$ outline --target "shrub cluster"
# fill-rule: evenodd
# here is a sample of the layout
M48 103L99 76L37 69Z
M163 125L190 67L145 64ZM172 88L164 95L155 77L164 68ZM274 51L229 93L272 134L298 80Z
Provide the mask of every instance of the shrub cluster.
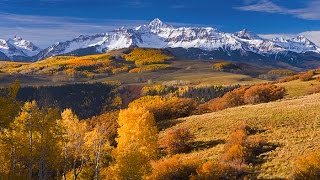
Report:
M199 163L198 160L192 159L185 159L180 155L174 155L173 157L164 159L161 159L152 163L152 173L146 178L149 180L167 180L184 179L188 179L191 175L196 173L196 170Z
M159 139L159 144L161 149L162 149L168 154L173 154L182 153L187 151L190 149L190 145L189 142L192 138L193 137L191 133L188 129L184 128L176 128L178 129L173 129L168 131L163 137Z
M197 174L192 176L191 179L197 180L208 179L242 179L248 174L247 170L250 162L255 155L256 157L256 150L262 147L265 142L261 138L257 137L254 138L250 137L251 128L245 125L240 125L231 135L225 146L224 152L218 161L209 161L199 166L197 170Z
M247 86L241 87L225 94L222 97L214 99L204 104L200 105L198 110L201 111L215 111L238 106L246 104L253 104L264 103L281 99L285 96L286 92L285 88L281 87L271 84L258 84L260 85Z
M309 72L300 73L292 76L286 77L277 81L277 83L282 83L289 82L291 81L300 79L302 81L307 81L312 80L313 76L315 75L315 71L307 71Z
M195 110L196 104L192 99L188 98L169 97L153 96L144 96L130 103L129 107L137 106L135 107L144 107L148 110L154 114L156 121L159 121L167 119L173 119L181 117L184 117L189 115Z
M240 171L231 166L225 163L220 163L213 161L208 161L198 167L196 171L196 175L192 175L190 179L193 180L204 180L227 179L239 179L242 173L238 172Z

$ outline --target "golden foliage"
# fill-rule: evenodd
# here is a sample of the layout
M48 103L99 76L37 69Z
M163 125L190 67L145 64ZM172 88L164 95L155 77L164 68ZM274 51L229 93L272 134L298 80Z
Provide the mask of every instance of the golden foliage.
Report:
M111 145L116 145L115 139L117 135L117 130L119 126L118 123L118 119L119 111L112 111L110 112L106 112L98 116L93 117L85 121L86 122L89 129L90 130L94 129L95 128L99 128L101 125L104 129L105 133L104 138L109 141Z
M59 73L63 73L70 76L81 76L92 77L94 74L99 73L114 74L122 72L127 72L129 68L127 64L115 62L110 55L106 54L102 54L98 55L91 55L79 57L73 56L63 56L51 57L44 60L39 61L32 63L20 63L20 64L13 62L7 62L3 64L0 64L0 70L7 73L37 74L54 75Z
M171 67L171 65L167 64L152 64L148 65L144 65L130 70L129 72L132 73L138 73L149 72L153 72L161 70L163 70L167 69Z
M298 158L295 163L294 170L292 175L292 179L299 180L315 180L320 179L320 154L317 152L316 152Z
M153 64L161 64L168 60L172 58L172 57L167 55L162 52L162 50L156 49L147 49L139 48L135 48L128 54L123 55L124 59L128 60L126 61L131 61L133 62L138 66Z
M157 158L158 154L157 139L158 141L157 133L158 133L153 115L153 114L143 108L137 107L131 107L125 110L121 110L119 114L119 126L118 133L119 137L117 139L118 145L114 152L116 164L109 168L109 172L114 174L116 178L123 179L140 179L150 171L151 167L149 161Z
M18 113L21 107L21 103L16 100L16 97L18 92L20 88L20 84L19 81L16 81L10 85L5 91L5 94L2 98L0 95L0 108L1 106L0 115L0 128L7 128L12 121L13 121L15 117Z
M195 103L192 99L186 98L171 97L151 96L144 96L134 101L129 104L129 107L143 107L145 108L154 114L156 121L159 121L167 119L172 119L176 118L183 117L190 115L195 108Z

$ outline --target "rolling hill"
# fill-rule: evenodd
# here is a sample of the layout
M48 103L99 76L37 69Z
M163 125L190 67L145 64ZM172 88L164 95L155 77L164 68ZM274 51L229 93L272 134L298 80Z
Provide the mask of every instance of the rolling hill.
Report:
M305 96L294 99L285 99L277 102L255 105L248 105L224 110L217 112L200 115L197 115L171 121L174 126L164 131L164 132L181 127L190 129L195 136L193 141L194 147L193 151L183 155L185 159L193 158L205 160L216 159L224 152L224 143L229 137L232 131L240 124L244 122L249 126L255 128L258 132L253 136L259 136L266 140L270 149L260 154L258 158L260 159L259 163L252 165L253 172L257 175L258 179L286 179L290 177L295 160L301 156L319 150L320 146L320 137L316 135L320 132L320 122L318 109L320 105L320 94Z

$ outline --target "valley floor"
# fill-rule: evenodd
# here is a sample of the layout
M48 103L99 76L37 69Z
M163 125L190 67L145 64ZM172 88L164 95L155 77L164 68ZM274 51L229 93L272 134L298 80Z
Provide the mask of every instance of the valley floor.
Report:
M217 112L192 116L185 118L174 120L171 122L176 125L168 129L182 127L189 128L191 132L195 134L194 145L194 149L190 154L185 154L185 158L194 158L206 160L211 159L217 159L224 149L224 143L233 130L240 124L244 122L249 126L258 130L255 136L260 136L268 142L269 149L258 157L256 164L253 164L254 171L259 179L279 179L288 178L293 168L295 159L302 155L319 150L320 146L320 114L319 110L320 102L320 94L305 96L294 99L287 99L270 103L255 105L248 105L224 110Z

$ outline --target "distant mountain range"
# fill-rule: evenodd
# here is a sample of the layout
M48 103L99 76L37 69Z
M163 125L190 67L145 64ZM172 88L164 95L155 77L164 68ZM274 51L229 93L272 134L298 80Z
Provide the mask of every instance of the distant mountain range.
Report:
M63 42L58 42L47 48L41 49L30 42L17 37L7 40L0 40L0 59L15 61L37 61L49 57L59 55L84 55L102 53L110 50L133 47L156 48L166 48L175 55L187 58L208 59L224 58L225 59L244 60L283 61L290 64L298 64L306 60L314 61L315 60L320 60L320 48L304 36L298 36L294 38L283 38L265 39L258 36L245 29L235 33L226 33L210 27L174 27L163 22L156 18L148 24L139 26L135 28L121 28L105 33L93 35L82 35L74 39Z

